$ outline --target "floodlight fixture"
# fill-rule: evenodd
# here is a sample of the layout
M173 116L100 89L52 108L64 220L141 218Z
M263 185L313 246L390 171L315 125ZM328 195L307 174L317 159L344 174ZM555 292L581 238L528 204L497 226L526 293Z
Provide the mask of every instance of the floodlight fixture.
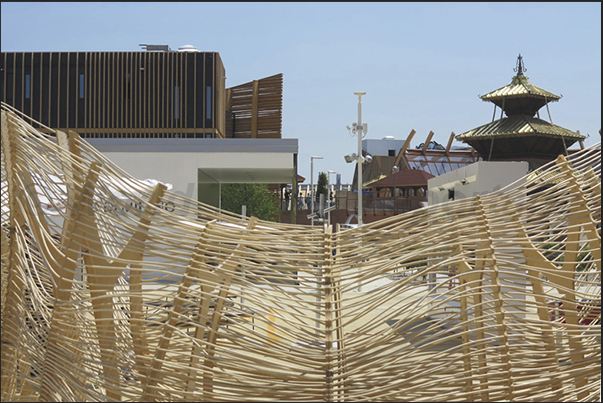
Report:
M356 153L351 153L353 154L349 154L345 156L344 157L344 158L347 163L351 163L357 160L357 156Z

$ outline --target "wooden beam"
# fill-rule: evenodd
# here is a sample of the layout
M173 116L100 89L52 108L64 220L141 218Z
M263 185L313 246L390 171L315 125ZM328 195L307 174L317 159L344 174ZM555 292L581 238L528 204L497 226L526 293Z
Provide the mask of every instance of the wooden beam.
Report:
M453 141L455 137L455 135L454 131L452 131L450 136L449 139L445 152L445 155L448 156L449 156L450 151L452 144Z
M424 143L422 150L422 154L425 155L430 143L434 133L433 131L430 131L425 142Z
M400 166L400 162L404 162L405 166L406 169L410 169L408 162L405 156L406 151L410 145L411 142L416 132L413 128L407 137L402 147L399 151L393 166Z

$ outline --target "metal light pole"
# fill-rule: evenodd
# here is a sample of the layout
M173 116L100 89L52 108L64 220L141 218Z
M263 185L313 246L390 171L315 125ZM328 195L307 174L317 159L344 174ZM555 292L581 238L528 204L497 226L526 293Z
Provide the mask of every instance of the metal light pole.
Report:
M399 171L399 167L397 166L393 166L392 168L394 184L393 185L393 204L394 214L396 214L396 175Z
M331 183L330 178L330 174L338 174L338 172L330 170L328 172L328 184L326 185L331 185L331 193L335 192L334 191L334 184Z
M362 154L362 133L367 134L367 125L362 123L362 110L361 97L367 93L365 92L356 92L353 94L358 96L358 121L357 125L352 125L354 126L352 130L358 137L357 171L358 205L358 222L359 226L363 224L362 187L362 165L364 160Z
M316 159L323 159L323 157L321 156L311 156L311 205L311 212L313 215L314 211L314 196L313 177L313 160ZM314 223L314 218L312 218L311 220L311 224L313 227Z

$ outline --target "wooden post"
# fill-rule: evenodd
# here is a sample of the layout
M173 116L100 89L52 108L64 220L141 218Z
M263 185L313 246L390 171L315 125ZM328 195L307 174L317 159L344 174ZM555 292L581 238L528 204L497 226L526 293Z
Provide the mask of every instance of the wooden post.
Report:
M13 138L19 136L12 133L12 126L9 122L8 113L2 109L1 116L1 135L2 143L1 152L3 157L8 194L8 206L10 210L9 219L8 251L7 266L1 269L7 271L6 279L3 272L3 281L2 288L6 287L6 302L1 305L1 312L3 321L2 336L3 347L1 351L2 362L1 369L2 382L1 387L2 397L17 394L19 389L17 377L10 375L16 373L20 354L18 350L18 326L14 322L20 315L18 311L21 290L25 289L23 279L19 276L17 270L19 246L16 240L16 235L25 222L25 220L18 203L19 188L16 167L13 163L17 145L13 144Z
M333 383L334 372L333 357L333 323L334 319L333 314L334 303L333 270L333 258L332 226L324 223L324 238L323 242L324 246L323 257L323 274L324 284L318 284L317 287L323 287L324 291L325 330L325 382L326 386L324 395L325 401L333 401L334 384Z
M485 245L485 263L490 270L489 271L492 276L493 295L492 296L495 305L497 330L501 339L499 343L501 347L499 350L499 356L504 370L500 373L504 376L505 400L514 401L514 383L511 377L511 369L507 323L503 306L503 298L498 266L489 222L487 208L480 196L476 196L482 227L486 236Z

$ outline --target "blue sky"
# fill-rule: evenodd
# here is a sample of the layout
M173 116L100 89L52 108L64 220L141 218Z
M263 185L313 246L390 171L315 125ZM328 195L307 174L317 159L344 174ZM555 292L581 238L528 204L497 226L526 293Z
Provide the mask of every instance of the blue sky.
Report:
M590 136L584 143L588 146L600 142L601 114L601 2L471 3L398 3L394 2L280 3L229 2L209 3L148 2L144 3L61 3L1 2L1 51L141 51L139 44L163 44L175 49L188 43L203 51L218 51L226 68L227 88L283 72L283 137L299 139L299 173L310 183L310 156L324 156L314 162L315 184L319 172L336 171L342 173L342 183L352 182L354 164L346 164L343 156L357 150L357 139L348 133L346 126L358 121L356 91L367 91L362 100L362 121L368 123L368 139L379 139L387 135L403 140L413 128L417 131L411 147L423 142L431 129L435 133L434 140L445 145L452 131L458 134L492 121L493 104L480 101L478 96L511 83L518 54L523 56L527 75L533 84L563 97L559 102L549 104L553 123Z

